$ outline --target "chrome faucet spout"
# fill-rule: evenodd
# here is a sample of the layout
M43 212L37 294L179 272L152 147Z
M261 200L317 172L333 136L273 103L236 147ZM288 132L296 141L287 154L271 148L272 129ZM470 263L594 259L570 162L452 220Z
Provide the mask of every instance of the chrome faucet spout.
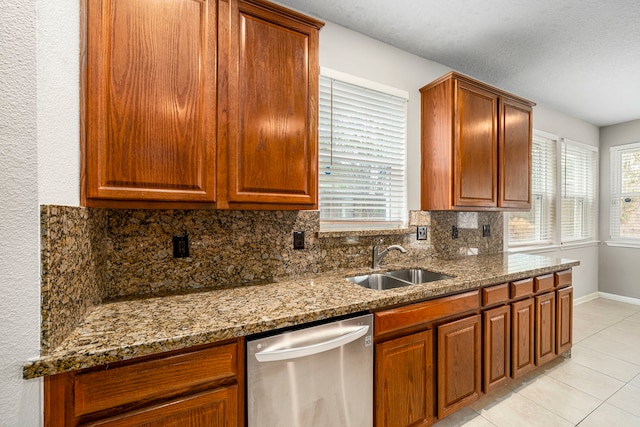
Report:
M407 253L406 249L399 245L391 245L384 249L385 250L380 251L378 245L373 246L372 263L372 268L375 269L379 268L382 260L387 253L391 250L398 250L402 253Z

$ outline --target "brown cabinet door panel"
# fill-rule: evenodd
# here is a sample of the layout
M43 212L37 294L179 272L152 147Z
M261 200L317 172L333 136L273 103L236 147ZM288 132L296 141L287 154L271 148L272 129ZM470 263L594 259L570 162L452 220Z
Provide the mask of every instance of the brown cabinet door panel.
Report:
M488 393L506 382L510 376L511 354L511 348L510 344L511 340L511 313L510 306L507 305L488 310L483 313L484 321L484 392Z
M497 125L498 97L493 93L472 85L457 81L456 89L457 113L455 124L455 140L454 149L455 167L454 171L455 181L455 206L468 206L491 207L497 206L497 159L498 129Z
M534 302L534 298L524 300L513 303L511 308L512 314L512 320L511 324L512 332L512 374L513 378L517 378L530 371L535 368L534 361L534 335L535 331Z
M573 296L573 288L571 287L561 289L556 292L556 353L559 355L571 349L572 345L572 318Z
M469 403L478 399L481 392L481 327L480 314L442 325L438 327L437 353L438 357L438 371L437 375L438 381L438 417L442 418L456 411Z
M83 168L83 199L109 199L151 201L213 202L215 198L216 60L216 2L187 0L141 1L107 0L86 2L86 66L84 70L82 91L85 121L82 134Z
M535 357L536 366L540 366L555 358L556 354L555 349L555 335L556 327L555 316L556 312L555 301L555 293L551 292L535 298L536 304L536 359Z
M499 145L500 195L499 205L506 208L529 209L531 196L531 174L532 138L531 133L532 111L531 106L506 98L502 98L501 105L501 124L502 130Z
M319 69L317 59L318 29L287 17L239 0L237 13L232 14L229 83L228 177L227 196L230 203L304 204L313 206L317 204L317 94Z
M403 337L384 342L376 345L376 383L375 400L376 404L375 423L377 427L396 427L430 425L433 417L434 394L432 356L432 331L428 330Z

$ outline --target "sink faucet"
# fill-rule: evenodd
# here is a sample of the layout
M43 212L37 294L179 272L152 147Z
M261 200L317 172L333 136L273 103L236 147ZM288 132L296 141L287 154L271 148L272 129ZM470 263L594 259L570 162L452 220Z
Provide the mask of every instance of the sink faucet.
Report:
M398 250L403 253L407 253L406 249L399 245L390 245L385 250L379 251L378 245L374 245L373 249L372 258L372 269L378 269L383 258L390 250Z

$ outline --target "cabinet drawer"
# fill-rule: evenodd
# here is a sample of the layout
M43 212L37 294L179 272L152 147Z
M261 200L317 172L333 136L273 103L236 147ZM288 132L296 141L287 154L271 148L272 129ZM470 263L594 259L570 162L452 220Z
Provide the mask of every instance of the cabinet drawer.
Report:
M559 288L570 286L572 283L572 269L562 271L554 273L555 279L555 286Z
M546 274L548 275L539 276L534 279L534 292L538 293L539 292L548 290L553 289L554 285L554 274Z
M415 327L438 319L447 317L477 309L480 307L479 294L478 290L461 294L445 297L388 310L375 313L374 320L375 333L377 336L404 329Z
M511 283L511 298L517 298L527 296L533 293L533 278L523 279L524 280L515 281Z
M184 398L178 399L140 410L91 423L87 426L95 427L163 426L168 425L178 426L201 425L205 424L209 426L211 422L216 422L215 426L238 426L237 416L238 398L238 386L229 387L212 390Z
M106 409L152 399L180 394L200 385L211 383L236 376L238 372L238 349L237 342L225 345L218 346L162 358L137 362L118 367L78 374L75 378L75 417Z
M484 288L482 290L482 305L486 306L507 301L509 298L509 287L507 283L502 284Z

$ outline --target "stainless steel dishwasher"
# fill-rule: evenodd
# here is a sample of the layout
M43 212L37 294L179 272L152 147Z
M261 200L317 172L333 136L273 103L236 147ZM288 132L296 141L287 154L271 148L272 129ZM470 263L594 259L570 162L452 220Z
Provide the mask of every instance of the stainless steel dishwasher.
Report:
M371 314L355 317L265 337L249 338L247 342L247 427L371 427L373 423L373 319Z

